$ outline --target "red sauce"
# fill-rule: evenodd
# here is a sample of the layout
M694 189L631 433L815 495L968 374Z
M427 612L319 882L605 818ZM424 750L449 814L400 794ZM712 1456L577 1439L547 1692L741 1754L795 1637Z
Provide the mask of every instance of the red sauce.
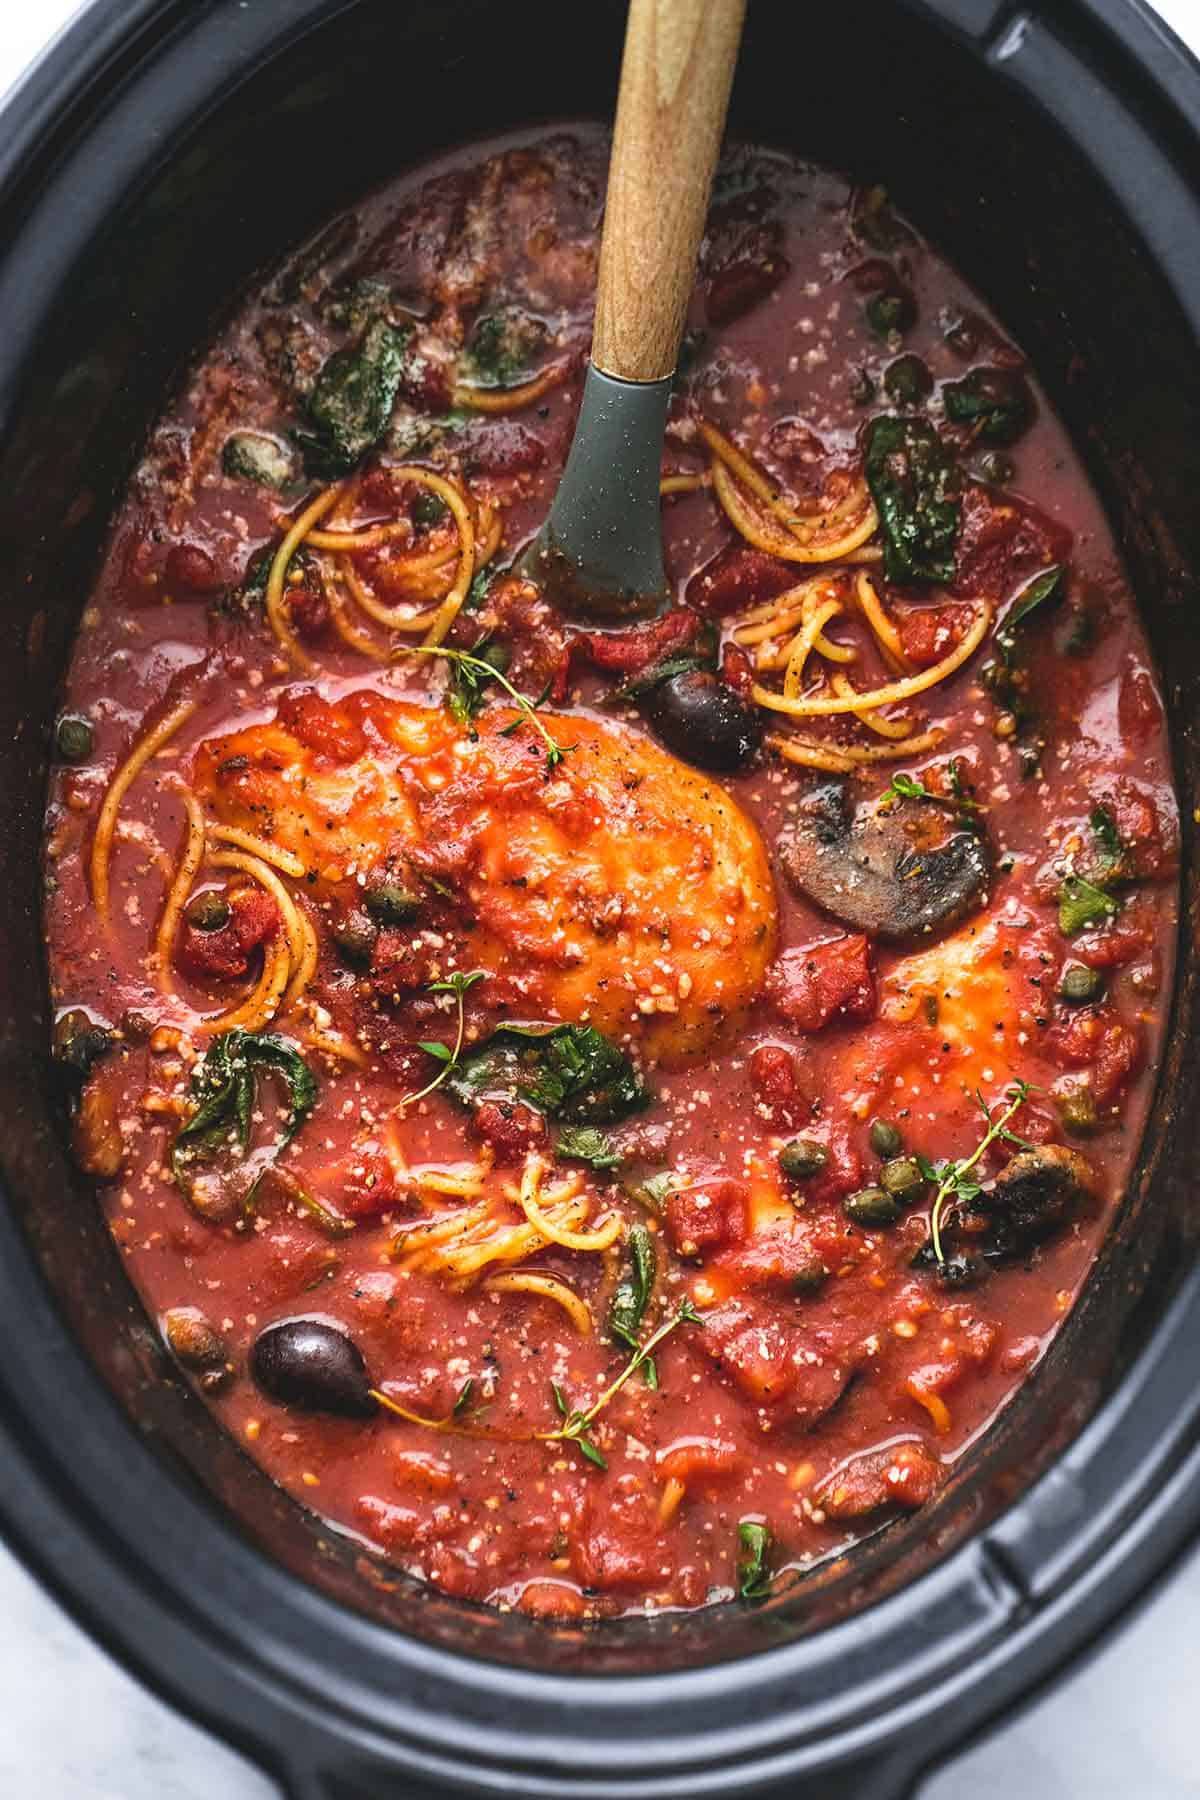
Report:
M755 1524L774 1578L839 1551L890 1509L921 1506L1034 1367L1086 1276L1131 1167L1156 1065L1173 948L1175 816L1158 685L1110 535L1072 450L1019 353L956 274L870 194L771 152L728 157L714 204L663 470L708 475L701 419L728 436L805 521L860 493L868 421L882 414L930 421L960 469L949 581L890 583L875 560L807 565L745 545L705 485L663 503L673 609L648 627L582 630L521 583L494 580L446 641L467 651L487 632L565 758L548 769L545 741L493 682L471 736L441 705L445 662L372 660L337 635L337 609L383 651L406 640L351 606L332 551L308 550L293 564L283 608L306 670L283 653L247 572L320 488L290 434L313 429L313 386L333 353L360 348L373 319L410 327L401 370L328 529L409 520L390 541L352 553L357 578L379 606L436 606L455 568L451 523L396 465L441 471L500 532L499 569L543 518L572 434L589 335L606 146L589 129L464 153L398 181L336 224L241 309L160 421L121 510L79 637L64 708L93 732L52 782L47 930L61 1050L94 1065L79 1099L76 1138L135 1283L220 1417L279 1482L329 1521L449 1592L562 1617L704 1603L751 1583ZM732 696L779 690L742 618L810 576L827 576L842 608L825 630L855 661L809 660L799 691L826 694L842 669L861 691L938 666L990 606L987 639L949 678L878 714L935 736L924 751L853 769L847 794L861 821L891 821L916 861L974 832L992 868L958 912L905 945L889 939L908 890L868 930L789 881L783 848L828 778L764 751L729 776L668 762L640 706L611 692L671 656L707 657ZM400 1103L445 1071L423 1042L455 1046L458 999L434 984L481 969L462 1001L464 1058L504 1024L599 1023L653 1099L601 1128L617 1170L553 1159L562 1121L526 1093ZM228 1137L173 1180L170 1153L213 1029L275 965L290 973L287 900L318 949L304 991L261 1028L301 1054L320 1086L313 1109L273 1165L289 1096L270 1071L253 1071L248 1153ZM267 1326L314 1317L350 1335L377 1391L443 1430L379 1409L350 1418L279 1403L254 1382L250 1350ZM417 1253L425 1224L476 1206L510 1236L526 1223L514 1197L531 1153L585 1235L619 1216L622 1235L602 1253L549 1245L530 1228L515 1261L447 1268ZM585 1450L553 1432L602 1396L633 1354L607 1323L634 1226L648 1231L658 1270L631 1343L666 1325L651 1386L640 1369L596 1413ZM105 792L143 733L185 700L195 709L124 794L112 850L109 923L102 921L88 869ZM947 388L979 368L1015 379L1034 410L1007 447L952 410ZM154 938L185 837L184 785L208 822L208 852L161 967ZM1032 1150L998 1137L971 1170L982 1191L943 1205L940 1267L929 1232L941 1165L967 1159L1014 1100L1010 1127ZM284 902L219 854L216 825L246 829L284 852ZM766 725L841 752L889 744L849 714L791 722L776 712ZM545 388L513 412L473 411L455 379L520 384L548 369ZM594 1325L586 1336L546 1294L489 1285L514 1271L565 1283ZM864 567L899 637L891 662L852 601ZM466 1199L432 1191L419 1171L491 1163ZM244 432L262 434L278 491L244 474ZM1055 567L1054 593L1017 626L1010 608ZM941 798L879 800L897 770ZM418 593L404 555L450 553ZM1037 1165L1023 1202L1004 1171L1021 1154ZM1065 882L1088 917L1059 920Z

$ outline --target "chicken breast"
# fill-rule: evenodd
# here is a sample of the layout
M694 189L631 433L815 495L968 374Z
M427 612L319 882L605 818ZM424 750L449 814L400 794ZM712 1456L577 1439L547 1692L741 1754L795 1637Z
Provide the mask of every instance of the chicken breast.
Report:
M469 932L470 964L509 978L536 999L527 1015L590 1023L616 1040L636 1040L650 1059L672 1067L703 1055L756 996L776 944L776 904L766 853L755 826L712 778L676 760L632 728L581 716L538 715L566 755L548 770L545 743L519 714L506 707L490 708L468 728L445 711L363 690L331 703L312 690L291 690L273 720L204 741L195 755L194 784L212 818L269 839L302 859L314 899L351 895L383 871L390 880L406 872L453 899Z

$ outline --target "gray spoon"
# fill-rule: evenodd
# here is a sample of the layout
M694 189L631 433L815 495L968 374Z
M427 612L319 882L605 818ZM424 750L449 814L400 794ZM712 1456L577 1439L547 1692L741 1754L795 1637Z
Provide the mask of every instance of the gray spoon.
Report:
M546 522L518 565L574 616L621 621L657 611L666 598L659 487L665 421L736 60L746 0L630 0L600 259L594 335L580 414L567 463Z

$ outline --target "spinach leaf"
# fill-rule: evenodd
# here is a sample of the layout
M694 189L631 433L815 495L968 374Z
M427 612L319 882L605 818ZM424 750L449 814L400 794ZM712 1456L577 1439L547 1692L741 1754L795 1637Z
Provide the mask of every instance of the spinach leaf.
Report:
M754 1601L766 1598L770 1594L771 1580L769 1557L772 1546L772 1534L767 1526L756 1521L742 1520L738 1527L739 1539L743 1554L738 1560L739 1596L746 1601Z
M623 1161L622 1153L615 1148L606 1134L593 1125L566 1126L559 1134L555 1147L556 1157L585 1162L595 1170L604 1171L618 1169Z
M290 1143L314 1108L318 1091L316 1081L300 1053L277 1037L248 1033L238 1027L215 1039L193 1075L192 1090L198 1109L177 1134L170 1152L171 1171L185 1197L192 1191L190 1171L194 1164L212 1160L223 1147L232 1144L244 1155L249 1145L258 1071L273 1071L282 1077L288 1097L288 1114L272 1154L274 1158Z
M608 1320L610 1336L634 1350L639 1346L639 1331L651 1296L657 1269L657 1259L653 1237L645 1225L640 1223L630 1229L628 1244L631 1260L630 1268L615 1290L610 1306Z
M961 476L956 464L931 424L921 419L884 416L875 419L868 428L865 467L867 481L879 514L885 537L885 571L889 580L899 582L926 581L948 583L953 579L955 546L959 524Z
M1032 423L1034 412L1033 397L1024 377L1012 370L978 366L957 382L946 383L941 390L947 417L955 422L973 426L976 441L1011 446Z
M457 376L466 386L491 390L511 387L531 378L533 360L546 341L547 329L541 320L518 307L505 307L477 318L458 362Z
M369 325L358 347L337 351L324 363L306 403L313 430L299 439L310 469L316 474L332 478L347 474L380 439L387 428L405 367L405 357L411 336L411 327L397 328L378 318Z
M1014 663L1017 644L1016 631L1035 610L1061 595L1066 577L1066 565L1054 564L1030 581L1022 590L1001 627L995 634L995 642L1007 666L1011 668Z
M1096 807L1089 816L1089 822L1099 850L1100 866L1096 882L1105 885L1123 878L1128 862L1128 850L1108 809L1102 805Z
M484 1098L519 1100L550 1117L571 1124L599 1124L613 1121L647 1104L649 1096L628 1058L592 1026L562 1025L502 1028L460 1061L445 1083L448 1094L467 1107Z
M674 1185L673 1177L670 1171L664 1170L641 1181L628 1181L623 1183L624 1191L647 1210L656 1216L663 1216Z
M1098 925L1117 915L1121 909L1119 901L1081 876L1071 875L1064 879L1059 889L1059 922L1061 931L1067 936L1074 935L1089 925Z
M226 439L222 449L221 466L226 475L278 490L286 486L294 475L292 452L272 434L254 431L237 431Z

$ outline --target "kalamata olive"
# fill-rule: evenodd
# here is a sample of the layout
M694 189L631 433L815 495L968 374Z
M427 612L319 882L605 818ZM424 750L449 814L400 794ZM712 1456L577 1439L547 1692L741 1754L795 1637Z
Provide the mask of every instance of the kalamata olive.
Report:
M331 935L341 955L352 967L365 968L370 965L378 935L378 927L363 911L353 910L331 926Z
M816 1175L825 1167L828 1161L828 1150L815 1139L800 1137L782 1146L778 1153L779 1166L784 1175L793 1180L804 1180Z
M257 1386L269 1398L282 1405L358 1418L370 1416L376 1406L369 1393L371 1384L362 1354L348 1335L335 1326L313 1319L291 1319L266 1328L256 1339L250 1355L251 1372Z
M932 392L933 379L927 364L917 355L910 353L896 358L884 371L883 382L888 395L899 404L916 405Z
M1104 980L1099 972L1085 965L1080 964L1068 966L1062 973L1058 993L1061 999L1071 1005L1082 1005L1094 1002L1100 998L1104 989Z
M705 670L683 672L660 684L646 700L647 711L655 730L666 746L681 758L695 766L729 773L741 767L759 748L764 730L758 708Z
M231 914L229 903L223 894L215 890L206 890L190 900L185 910L185 916L189 924L198 930L208 932L222 929L229 921Z
M874 1118L869 1128L869 1141L872 1149L880 1158L893 1158L899 1156L903 1149L903 1139L897 1127L889 1121L881 1118Z
M880 1173L880 1184L887 1193L901 1205L907 1206L916 1202L926 1189L927 1183L919 1164L914 1157L901 1156L890 1159L883 1164Z
M869 1229L893 1225L899 1220L901 1212L899 1205L882 1187L867 1187L847 1195L842 1202L844 1214L854 1223Z
M64 762L83 763L92 753L94 738L92 726L86 718L68 715L59 720L56 732L56 747L58 755Z
M364 904L372 919L381 925L396 926L412 923L420 913L423 903L422 895L397 883L381 883L367 890L364 895Z

